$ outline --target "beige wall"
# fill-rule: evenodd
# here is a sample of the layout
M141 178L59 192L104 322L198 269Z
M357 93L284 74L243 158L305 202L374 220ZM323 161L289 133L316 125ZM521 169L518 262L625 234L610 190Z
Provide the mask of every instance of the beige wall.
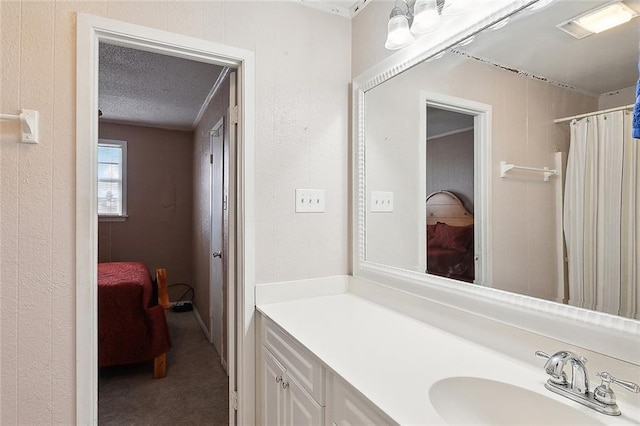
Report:
M193 197L191 170L191 161L193 142L193 132L181 131L101 122L99 126L99 138L127 140L127 220L123 222L98 222L98 262L129 261L141 261L153 272L159 266L167 270L168 283L192 283L192 248L191 244ZM176 288L169 291L173 301L184 292L187 288Z
M211 152L209 132L226 113L229 102L229 77L226 78L205 112L194 133L194 140L192 156L193 181L194 189L193 232L192 241L194 257L193 269L195 293L195 306L208 329L210 325L209 319L212 313L218 319L221 315L223 302L221 283L215 283L213 312L210 312L210 264L212 252L211 244L211 171L210 156ZM213 342L217 350L221 353L222 339L221 327L208 331L213 333ZM225 359L227 354L221 354Z
M148 1L58 1L0 1L0 112L8 113L27 108L40 110L41 143L37 145L17 145L17 128L13 123L0 126L0 424L73 424L75 409L75 94L75 12L85 12L223 43L256 52L256 153L255 184L256 276L259 283L348 273L348 98L351 70L350 21L290 2ZM320 215L294 215L294 188L325 188L327 212Z

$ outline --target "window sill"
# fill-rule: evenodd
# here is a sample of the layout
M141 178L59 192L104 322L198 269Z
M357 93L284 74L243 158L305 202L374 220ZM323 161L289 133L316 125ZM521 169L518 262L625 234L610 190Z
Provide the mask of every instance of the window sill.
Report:
M100 215L102 216L98 216L98 222L124 222L128 219L128 215L109 216L105 215Z

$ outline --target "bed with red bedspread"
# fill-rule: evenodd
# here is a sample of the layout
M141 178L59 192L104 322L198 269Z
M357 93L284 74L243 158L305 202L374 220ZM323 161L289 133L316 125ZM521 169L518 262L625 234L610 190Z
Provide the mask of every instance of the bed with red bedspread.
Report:
M437 275L468 282L474 282L475 276L474 233L474 219L472 213L467 211L460 199L453 193L449 191L438 191L429 195L426 200L427 222L427 273Z
M135 262L98 263L98 317L99 339L99 363L100 367L133 363L151 360L166 353L171 346L164 306L158 305L158 296L148 269L144 264Z

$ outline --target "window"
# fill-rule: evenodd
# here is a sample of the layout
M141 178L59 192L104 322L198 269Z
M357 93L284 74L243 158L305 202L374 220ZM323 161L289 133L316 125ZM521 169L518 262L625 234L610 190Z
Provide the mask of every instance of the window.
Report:
M98 206L98 215L102 218L126 218L126 195L127 143L126 141L100 139L98 145L98 180L97 184Z

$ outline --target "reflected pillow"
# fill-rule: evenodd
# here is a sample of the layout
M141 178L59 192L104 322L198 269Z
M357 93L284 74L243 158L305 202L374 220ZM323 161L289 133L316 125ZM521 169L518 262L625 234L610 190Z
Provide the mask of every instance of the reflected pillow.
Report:
M463 252L467 251L470 243L473 238L473 225L463 226L450 226L444 223L438 222L436 223L432 239L428 239L428 248L443 248ZM427 230L427 235L430 233Z

